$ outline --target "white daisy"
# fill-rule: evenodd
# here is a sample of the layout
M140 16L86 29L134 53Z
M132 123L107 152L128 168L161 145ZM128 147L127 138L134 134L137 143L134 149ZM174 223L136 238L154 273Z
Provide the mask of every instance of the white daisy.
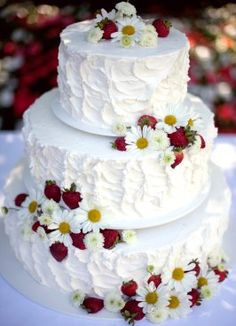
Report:
M170 145L170 141L168 136L166 132L162 130L154 130L152 135L153 145L155 149L159 151L162 150L166 150Z
M208 261L209 264L212 268L215 267L223 261L228 261L228 258L222 248L214 248L214 250L209 254Z
M145 32L154 33L152 34L157 34L155 27L151 24L146 24L144 27L143 31Z
M226 267L225 264L221 263L216 266L217 267L217 271L218 269L221 273L222 272L226 271Z
M179 292L185 292L185 293L196 287L197 283L197 279L194 271L193 270L195 266L194 262L189 264L189 262L188 261L180 259L176 259L169 262L169 264L163 269L162 278L162 283L167 284L170 290L174 289Z
M65 246L69 246L72 245L72 240L70 234L71 233L79 233L81 229L79 221L76 218L73 212L72 212L65 209L63 210L59 210L54 212L52 216L53 220L51 224L47 225L49 230L53 230L49 235L50 240L52 243L56 242L60 242L64 244Z
M97 43L102 39L104 31L102 30L98 27L93 27L88 33L88 41L91 43L97 44L95 43Z
M74 290L76 291L72 291L74 292L72 293L70 298L72 303L74 307L78 308L83 302L85 298L85 293L83 291L79 290Z
M111 10L113 11L108 12L104 9L102 8L100 13L96 15L96 17L94 21L95 24L102 22L102 21L108 19L106 20L111 20L113 21L115 19L116 13L115 9Z
M80 207L74 211L78 220L81 224L81 226L83 233L86 233L91 231L95 232L99 232L100 229L104 229L106 227L107 215L105 208L99 206L90 201L86 201L85 199L80 203Z
M203 266L201 269L200 275L198 276L197 283L198 288L200 288L200 290L203 286L207 286L213 289L217 288L219 276L215 274L215 272L211 270L209 270L207 266Z
M177 318L182 317L187 315L191 310L190 306L191 306L190 296L187 295L187 294L174 291L172 291L170 292L168 309L169 311L169 316L172 318Z
M1 206L0 209L0 218L4 218L8 213L8 211L9 211L7 207L3 206Z
M200 290L201 296L203 299L207 299L207 300L212 298L214 294L215 291L216 290L211 287L206 285L204 286L202 286Z
M104 305L107 310L113 312L117 312L121 310L125 305L125 302L119 293L113 292L107 294L104 299Z
M130 37L126 35L122 37L120 42L121 46L125 48L129 48L134 45L134 43Z
M144 287L139 287L137 291L137 298L136 296L137 301L140 301L139 306L143 308L144 313L150 312L153 308L162 308L167 306L168 304L168 290L166 286L160 285L156 288L154 282L149 282L151 283L146 283Z
M42 204L41 206L42 210L42 214L38 218L41 225L43 225L47 226L51 224L52 224L53 220L53 216L52 218L53 213L58 211L60 208L59 206L54 200L50 199L51 200L46 199Z
M41 225L49 226L49 225L53 223L53 217L49 215L43 214L41 215L40 215L38 219Z
M155 265L154 264L151 264L147 265L146 269L148 273L152 274L156 274L154 275L158 274L158 270L159 271ZM150 277L149 275L148 277Z
M153 323L160 323L166 321L168 317L168 309L166 308L153 308L147 315L147 319Z
M158 40L158 36L154 27L154 32L149 26L148 28L144 28L144 29L140 37L139 44L143 47L156 47L157 45Z
M160 153L160 164L164 166L170 166L174 163L176 158L174 153L171 147L170 147L164 151Z
M37 215L38 211L43 200L43 196L42 193L34 190L32 190L24 201L21 206L22 206L18 212L19 218L24 220L28 218L33 217Z
M127 17L123 19L119 19L117 22L118 31L112 34L111 33L112 41L121 41L123 37L127 36L131 39L132 43L133 46L135 42L138 42L142 33L142 31L144 27L144 23L141 21L136 17L128 18Z
M91 232L87 234L86 234L84 238L84 243L86 248L91 251L95 251L95 250L103 248L104 242L104 237L101 233L97 232Z
M112 130L116 135L120 136L124 136L127 132L127 128L125 124L121 123L118 123L114 125L112 129Z
M120 14L126 16L135 16L137 11L136 12L136 8L133 5L128 2L123 2L125 1L121 2L120 2L116 4L115 8L117 9L119 15Z
M139 125L136 127L132 126L130 131L127 132L125 139L127 151L142 152L144 153L153 150L153 141L152 137L153 133L153 129L152 128L145 125L142 129Z
M183 127L187 126L189 118L187 108L184 107L179 105L173 106L174 105L169 105L165 108L163 108L159 110L157 115L159 119L157 120L159 121L156 126L156 128L161 129L162 129L168 133L172 133L173 132L179 127L183 126Z
M36 232L39 238L43 241L49 240L48 239L48 238L46 233L43 227L38 227Z
M51 200L47 199L41 204L43 205L41 205L43 213L50 216L54 213L53 212L61 208L59 206L54 200L50 199Z
M126 230L122 231L122 240L128 244L132 244L136 242L137 240L137 236L135 231L133 230Z

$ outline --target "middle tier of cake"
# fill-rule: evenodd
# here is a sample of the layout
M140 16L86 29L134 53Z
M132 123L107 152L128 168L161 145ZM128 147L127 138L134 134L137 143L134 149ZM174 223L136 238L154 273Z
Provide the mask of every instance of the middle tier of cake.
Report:
M62 187L69 187L72 183L76 184L84 200L90 200L96 205L107 210L109 217L109 226L115 228L140 228L164 223L181 217L197 207L203 201L209 188L209 173L208 169L212 143L216 133L213 120L213 115L201 100L189 94L185 101L190 107L194 107L202 117L203 123L202 134L206 142L206 147L198 153L190 150L186 150L183 162L174 169L163 166L159 163L156 153L143 154L139 152L136 156L133 152L121 152L113 149L111 145L113 138L89 134L72 128L57 119L53 113L52 107L58 95L57 89L47 93L37 100L26 113L24 117L25 126L23 131L26 144L27 157L30 168L30 176L36 186L42 190L46 180L54 180Z

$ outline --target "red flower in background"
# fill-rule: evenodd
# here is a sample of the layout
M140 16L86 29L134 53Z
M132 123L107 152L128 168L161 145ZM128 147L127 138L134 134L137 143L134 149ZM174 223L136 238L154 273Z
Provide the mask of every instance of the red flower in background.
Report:
M91 1L80 3L77 7L71 3L70 7L60 4L36 5L33 1L27 2L15 2L15 6L6 5L6 9L0 19L0 27L4 32L1 36L0 59L19 59L20 63L12 69L3 67L6 78L5 84L0 84L0 119L2 112L13 111L15 118L21 118L23 113L39 96L57 85L57 58L60 32L67 26L75 21L87 19L92 17L90 10L93 5ZM190 77L190 91L210 104L216 113L216 121L220 131L236 131L235 115L236 67L232 61L236 51L236 41L232 32L235 28L234 21L231 17L231 7L226 5L221 8L206 8L191 19L191 13L192 7L185 11L184 24L182 18L179 19L180 25L184 25L191 47L190 55L191 61L189 73ZM162 14L163 7L159 5L151 6L147 4L145 9ZM13 128L6 122L13 118L13 113L6 115L5 124ZM228 12L229 19L222 13ZM178 29L178 21L174 24ZM224 92L224 86L229 90Z
M19 85L14 97L14 110L16 118L20 118L24 112L41 94L50 89L57 86L58 47L59 43L59 34L63 28L74 21L74 17L65 17L59 16L49 20L41 19L36 25L34 24L29 27L35 31L35 39L33 40L25 46L23 55L24 59L24 63L18 72L18 79Z
M221 104L216 107L216 122L219 127L221 130L221 132L228 133L236 133L236 101L233 101L235 102Z

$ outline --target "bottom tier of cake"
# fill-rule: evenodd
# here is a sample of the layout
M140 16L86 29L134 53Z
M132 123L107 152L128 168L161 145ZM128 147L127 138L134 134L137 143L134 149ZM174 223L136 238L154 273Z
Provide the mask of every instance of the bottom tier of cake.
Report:
M12 247L17 257L33 277L46 286L60 288L65 291L71 291L77 288L81 288L88 293L103 296L109 291L118 286L124 281L133 278L140 281L145 277L147 266L152 265L159 272L178 258L183 257L188 260L197 259L202 263L210 254L218 252L221 246L223 235L228 225L228 215L230 203L230 193L221 172L217 167L212 165L212 184L209 196L197 210L177 221L154 228L141 229L136 231L137 242L130 245L124 243L120 243L112 249L108 250L104 249L92 252L88 250L80 250L73 246L69 249L68 256L61 262L56 261L50 253L47 241L42 241L35 233L27 238L23 232L23 227L15 210L10 211L5 220L5 226L6 232L9 236ZM20 165L11 173L6 188L7 206L11 207L17 194L27 192L22 178L24 166Z

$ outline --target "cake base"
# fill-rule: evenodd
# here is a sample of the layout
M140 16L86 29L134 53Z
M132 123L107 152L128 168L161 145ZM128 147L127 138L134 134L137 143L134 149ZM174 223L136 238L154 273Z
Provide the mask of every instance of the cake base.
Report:
M104 326L117 326L119 321L122 326L122 321L121 316L104 310L94 315L88 314L81 309L75 309L70 302L67 294L58 291L39 284L26 272L21 264L16 258L10 246L9 240L4 231L3 221L0 219L0 261L5 263L0 265L0 272L3 278L14 288L21 294L35 303L55 311L75 317L82 321L85 320L93 325L97 325L98 320L102 321ZM202 306L197 308L186 318L174 321L176 325L199 325L200 321L202 326L207 325L219 325L223 323L227 320L227 305L232 308L235 303L236 295L235 291L236 285L236 281L235 277L236 271L236 254L234 244L236 229L236 224L231 217L229 228L224 237L224 248L229 256L230 260L230 272L229 277L220 287L220 291L208 302L204 302ZM167 321L166 324L167 326L172 321ZM145 321L139 324L144 325ZM147 325L151 324L146 320ZM232 309L228 308L229 313ZM232 325L228 323L226 325Z

